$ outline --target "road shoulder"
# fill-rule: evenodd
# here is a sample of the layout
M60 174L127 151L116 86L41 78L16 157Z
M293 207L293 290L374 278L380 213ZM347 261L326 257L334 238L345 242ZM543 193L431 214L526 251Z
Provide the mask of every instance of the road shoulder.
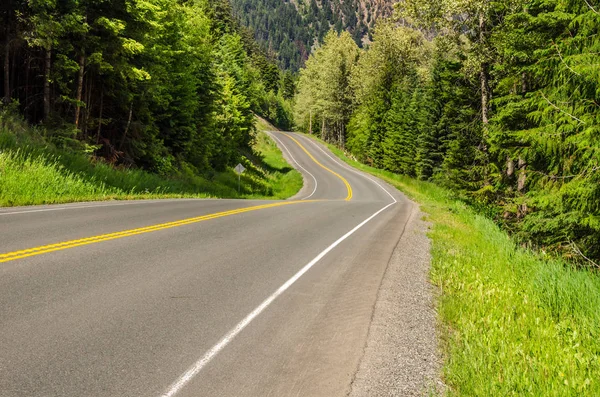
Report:
M349 396L418 396L436 394L442 394L444 388L440 378L442 360L439 351L436 331L435 288L429 281L429 272L431 260L430 251L430 242L426 234L429 226L424 220L418 206L414 205L405 230L393 253L382 281L375 306L363 356L352 382Z

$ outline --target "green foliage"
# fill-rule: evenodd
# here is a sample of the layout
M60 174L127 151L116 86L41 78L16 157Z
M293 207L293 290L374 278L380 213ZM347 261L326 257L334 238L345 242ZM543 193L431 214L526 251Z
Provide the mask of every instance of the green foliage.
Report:
M413 30L395 27L390 22L378 26L373 37L374 41L368 51L362 53L357 66L351 78L353 90L356 94L354 100L357 110L352 117L348 132L348 146L352 153L372 165L411 174L415 174L416 141L419 134L417 130L426 118L424 114L419 115L412 113L418 110L421 92L414 91L414 87L425 80L421 75L422 69L428 62L430 49L423 35Z
M12 0L2 5L0 18L4 21L0 39L2 66L0 85L5 107L12 101L31 124L43 123L46 140L61 148L94 154L112 165L143 169L164 176L176 174L185 168L199 174L224 171L242 160L243 155L251 152L255 136L254 114L258 113L285 127L292 123L291 102L293 83L235 21L228 0L132 0L124 2L117 0L96 1L84 0Z
M503 56L497 68L498 88L497 111L495 115L491 146L497 167L503 171L497 180L497 188L504 197L505 223L523 238L553 249L558 249L577 260L585 262L585 257L600 258L598 239L600 235L600 191L597 171L600 167L600 107L600 67L600 15L588 3L576 1L535 1L523 12L515 13L498 32L496 42ZM513 36L514 31L522 33L528 40L522 41Z
M369 49L361 51L350 73L348 91L332 76L343 75L346 69L326 56L342 47L332 32L301 71L296 108L296 123L301 130L320 134L323 139L346 147L355 158L372 166L436 182L453 190L466 200L482 209L514 233L523 243L560 253L582 264L595 266L600 260L600 139L600 31L600 6L582 0L512 0L507 2L463 0L423 1L406 0L398 4L396 17L402 24L387 22L377 25ZM343 122L348 131L331 138L321 131L335 117ZM332 104L336 93L346 92L349 98L344 114Z
M393 172L414 176L415 171L417 143L416 139L419 135L420 120L417 110L417 102L422 98L419 98L419 91L415 91L412 96L407 88L401 88L396 90L392 94L390 108L386 113L383 122L383 127L385 130L385 137L382 144L383 152L383 164L385 168Z
M259 105L260 109L260 114L267 119L271 121L280 128L284 130L290 130L293 126L293 112L292 105L289 100L285 99L281 94L277 94L273 92L269 92L262 97Z
M302 129L320 132L322 138L332 142L336 142L343 147L345 143L345 128L352 111L353 90L350 82L350 78L356 65L359 49L348 33L344 32L339 35L331 30L325 38L323 46L317 49L306 63L306 68L301 71L298 84L298 92L295 109L295 121Z
M278 148L263 132L259 132L250 152L239 160L249 169L242 177L242 192L238 194L238 179L232 169L200 175L197 169L191 164L173 159L165 159L162 166L169 169L169 175L160 175L138 169L111 165L101 158L83 154L80 149L75 150L63 147L58 147L42 138L43 128L32 128L17 117L4 111L0 113L0 206L43 204L98 200L121 199L199 197L260 198L285 199L297 193L302 185L302 176L287 164Z
M261 45L278 59L280 64L284 69L296 72L302 67L314 48L315 44L323 44L326 36L332 26L339 35L343 31L347 31L358 46L362 47L364 38L368 35L369 28L373 27L376 20L391 15L391 2L378 2L371 0L363 0L335 1L323 0L319 1L311 0L292 2L273 0L233 0L232 5L236 16L242 24L252 30L255 38Z
M597 396L600 392L600 278L597 272L575 269L567 263L519 247L491 220L475 212L472 207L457 199L455 193L438 185L387 171L370 167L349 159L337 148L330 146L333 152L349 164L382 179L401 190L420 204L432 225L429 234L432 240L432 264L431 279L441 292L437 308L441 318L442 345L446 356L444 378L449 396L498 396L513 395L552 396Z

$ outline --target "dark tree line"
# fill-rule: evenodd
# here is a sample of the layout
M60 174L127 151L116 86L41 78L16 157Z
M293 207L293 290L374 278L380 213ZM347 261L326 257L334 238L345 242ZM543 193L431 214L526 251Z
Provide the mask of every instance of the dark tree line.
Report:
M211 169L222 169L235 163L243 150L248 150L254 134L254 111L285 125L291 122L289 107L283 97L285 80L276 63L261 50L248 32L237 24L227 0L3 0L1 7L2 28L0 33L1 63L0 92L5 106L19 112L32 124L43 124L53 143L93 152L115 163L141 166L152 171L167 173L183 161L201 172Z

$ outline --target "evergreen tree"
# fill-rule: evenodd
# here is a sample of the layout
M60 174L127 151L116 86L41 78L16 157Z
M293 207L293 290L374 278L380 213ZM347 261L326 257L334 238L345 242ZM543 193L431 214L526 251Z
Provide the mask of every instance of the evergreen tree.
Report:
M536 243L566 249L581 259L579 251L590 257L600 257L600 250L597 245L600 229L600 193L598 182L599 108L599 47L600 14L589 3L574 1L533 2L531 6L508 21L504 34L498 36L498 46L505 51L502 65L502 88L492 147L496 156L497 167L505 171L499 176L498 184L509 198L506 210L515 220L523 238L532 238ZM511 39L509 32L512 27L522 31L531 38L525 42ZM527 56L518 56L526 50Z
M180 166L200 172L209 172L213 168L223 169L238 161L241 152L247 153L253 138L254 113L274 114L274 121L281 120L287 127L291 122L291 108L279 93L282 75L275 62L235 20L228 1L121 0L35 0L24 2L13 0L2 3L1 16L6 23L0 34L2 69L0 84L3 103L14 101L25 118L34 123L44 122L49 140L57 145L93 153L111 163L142 167L163 174L175 173Z

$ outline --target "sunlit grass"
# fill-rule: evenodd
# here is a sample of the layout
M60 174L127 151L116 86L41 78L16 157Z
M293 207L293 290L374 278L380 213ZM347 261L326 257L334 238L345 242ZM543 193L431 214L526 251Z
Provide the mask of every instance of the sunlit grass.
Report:
M44 131L30 126L10 114L2 113L0 119L0 206L10 206L61 203L83 201L120 199L173 198L208 198L285 199L295 194L302 186L301 175L289 167L273 142L263 132L259 132L254 150L259 156L249 153L243 162L248 170L241 178L241 188L238 193L238 176L231 170L214 173L207 176L200 175L184 164L175 175L163 176L133 168L116 167L81 153L57 148L45 141L43 137Z
M290 197L296 194L302 187L303 182L302 175L290 166L284 158L280 150L273 140L263 132L259 132L256 140L255 149L261 156L267 178L268 178L271 190L270 193L273 197L282 199Z
M351 165L382 178L421 204L431 224L432 254L431 280L440 290L438 308L445 361L443 376L450 396L600 396L600 276L589 271L574 269L560 260L524 249L516 245L496 224L453 197L452 193L431 183L416 180L365 166L349 159L339 149L329 146L336 154Z

